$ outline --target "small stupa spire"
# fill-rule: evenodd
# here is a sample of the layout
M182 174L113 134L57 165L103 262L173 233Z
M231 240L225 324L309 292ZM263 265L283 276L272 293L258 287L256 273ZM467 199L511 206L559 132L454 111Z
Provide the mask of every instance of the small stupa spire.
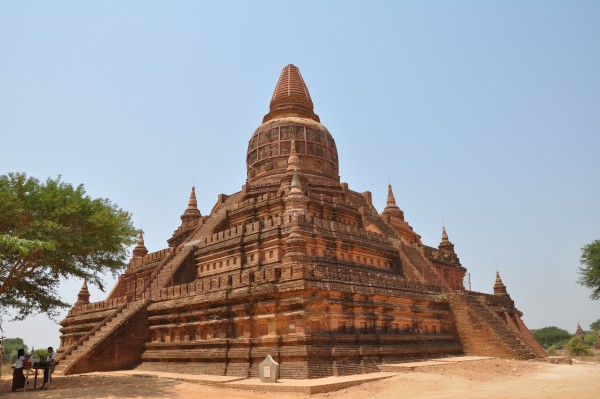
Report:
M87 284L87 280L85 278L84 281L80 290L78 294L78 299L76 303L76 305L81 305L90 303L89 299L90 295Z
M299 159L297 155L296 143L294 139L291 143L289 156L288 159L288 163L287 170L290 171L294 170L299 169Z
M496 271L496 277L494 287L493 286L494 291L494 295L501 296L510 296L507 292L506 286L504 284L501 279L498 271Z
M291 189L288 195L303 195L301 182L298 176L298 170L294 169L291 185Z
M575 334L580 340L582 342L584 341L585 337L585 333L580 325L578 322L577 327Z
M137 244L133 251L133 258L141 258L148 254L148 251L144 243L143 233L140 229L140 231Z
M443 226L442 231L442 239L440 243L438 248L442 251L447 252L454 252L454 245L449 239L446 231L445 226Z
M395 198L393 193L392 186L391 184L388 184L388 192L387 197L386 206L383 212L385 214L389 214L393 216L400 217L400 219L404 220L404 214L402 210L397 206Z
M181 216L182 222L188 222L200 218L201 214L199 210L197 205L197 201L195 191L195 186L192 186L192 188L187 208Z
M295 168L291 181L290 189L285 198L285 207L286 209L283 216L289 221L292 219L306 216L307 212L307 199L304 193L302 184L299 175L299 171Z

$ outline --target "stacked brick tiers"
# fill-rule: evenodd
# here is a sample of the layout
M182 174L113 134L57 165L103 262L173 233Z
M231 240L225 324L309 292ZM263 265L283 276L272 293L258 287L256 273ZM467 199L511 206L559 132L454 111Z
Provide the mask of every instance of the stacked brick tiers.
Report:
M258 364L269 354L280 364L280 378L310 378L375 371L378 364L416 358L465 353L527 358L543 356L543 350L535 343L503 285L496 284L494 296L465 291L462 283L465 273L444 228L439 248L426 246L405 220L389 186L387 206L380 215L373 206L370 192L358 193L339 181L337 152L333 138L314 113L312 101L297 68L289 64L282 73L272 99L271 110L248 144L248 183L234 195L221 195L209 216L202 216L198 210L194 188L179 228L168 241L169 248L148 254L141 237L129 266L105 302L88 303L87 286L62 324L59 371L70 373L138 367L145 369L242 376L258 376Z

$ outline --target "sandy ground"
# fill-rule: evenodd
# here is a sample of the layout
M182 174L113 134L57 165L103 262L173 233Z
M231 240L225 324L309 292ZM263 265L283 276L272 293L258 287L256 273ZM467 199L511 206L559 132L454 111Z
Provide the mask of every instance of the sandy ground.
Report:
M559 365L537 362L512 361L500 359L488 359L461 363L420 368L410 371L396 373L393 377L352 387L331 393L309 395L280 392L264 393L260 391L224 388L177 381L170 379L120 375L112 373L99 373L55 378L51 389L12 393L10 389L10 376L3 375L0 384L0 397L11 398L85 399L100 398L205 398L242 399L268 395L283 399L333 399L394 398L408 397L412 399L427 398L461 399L480 398L525 398L529 399L558 398L596 399L600 397L600 363L576 363L572 365Z

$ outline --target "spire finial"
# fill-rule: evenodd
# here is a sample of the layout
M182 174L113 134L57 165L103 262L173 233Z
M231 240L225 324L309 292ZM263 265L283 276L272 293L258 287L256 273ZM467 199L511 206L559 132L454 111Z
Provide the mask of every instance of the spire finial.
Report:
M201 217L201 213L198 209L196 195L195 190L195 186L192 186L190 197L188 202L188 206L183 215L181 216L182 222L188 222L197 218Z
M448 236L445 228L445 225L443 225L442 236L442 242L449 242Z
M197 210L197 201L195 191L195 186L192 186L192 188L190 196L188 203L188 208L186 209Z
M387 203L386 201L387 207L394 208L398 208L396 202L393 192L391 183L388 184L388 188Z
M148 254L148 250L145 246L143 234L143 230L140 230L138 238L138 242L136 246L133 251L133 258L141 258Z
M493 288L494 290L494 295L508 297L509 295L507 292L506 286L504 284L501 279L498 271L496 271L496 276L495 283Z
M454 253L454 244L449 240L447 232L446 233L445 225L443 225L442 230L442 238L440 243L438 247L442 252L450 253Z
M87 279L84 279L84 281L80 290L78 294L78 299L76 303L76 305L90 304L89 300L90 296L90 295L87 284Z
M404 220L404 214L402 210L397 206L395 198L393 192L391 183L388 183L388 191L386 203L386 206L383 212L385 214L392 215L390 216L400 217L400 219Z

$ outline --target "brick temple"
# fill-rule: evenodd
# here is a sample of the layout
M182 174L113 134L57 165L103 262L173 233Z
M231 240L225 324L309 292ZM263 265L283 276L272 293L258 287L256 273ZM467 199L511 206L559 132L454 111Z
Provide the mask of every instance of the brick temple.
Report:
M470 354L529 359L546 355L524 324L498 273L491 295L466 290L463 284L465 272L444 227L438 247L425 245L407 221L389 185L385 209L378 213L369 192L357 192L340 180L337 148L333 137L314 112L313 101L297 67L289 65L283 69L270 102L270 110L250 138L246 157L248 178L238 193L220 195L209 215L200 214L194 187L178 227L163 250L148 253L141 233L127 270L123 273L105 301L91 303L85 282L73 307L61 324L60 370L66 374L131 368L217 375L258 376L258 364L269 354L280 364L280 378L314 378L377 371L380 364L420 358Z

